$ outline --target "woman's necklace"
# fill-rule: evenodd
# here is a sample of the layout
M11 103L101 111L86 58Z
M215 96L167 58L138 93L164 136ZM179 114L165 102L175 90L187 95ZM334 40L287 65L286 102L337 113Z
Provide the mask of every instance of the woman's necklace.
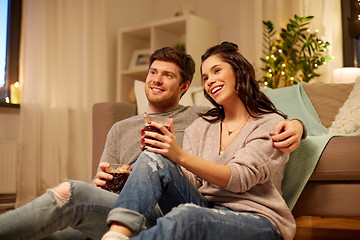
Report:
M236 126L236 129L232 131L229 130L224 122L222 122L225 127L227 131L228 136L230 136L230 135L241 127L249 120L250 116L250 114L247 119L241 123L237 128Z
M225 127L227 131L227 132L229 138L231 134L236 131L241 127L241 129L243 128L246 122L250 119L250 114L249 117L243 122L233 131L229 131L225 123L222 122ZM220 143L219 155L223 155L222 154L225 150L225 148L223 144L223 139L221 136ZM223 128L221 126L221 132ZM230 139L234 139L233 137Z

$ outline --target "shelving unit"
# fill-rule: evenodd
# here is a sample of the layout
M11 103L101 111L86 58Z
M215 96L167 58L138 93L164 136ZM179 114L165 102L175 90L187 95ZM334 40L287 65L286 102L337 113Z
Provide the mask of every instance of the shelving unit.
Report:
M134 80L138 80L145 81L147 73L148 65L145 64L135 69L130 69L130 63L134 52L138 50L148 50L148 55L159 48L167 46L172 47L179 43L185 44L186 52L192 56L196 64L196 71L194 76L192 85L199 86L201 82L199 70L200 64L200 57L208 48L219 43L219 29L216 25L198 17L193 15L186 15L149 23L141 26L127 28L119 30L118 35L117 70L117 101L126 102L132 102L129 98L129 93L133 88Z

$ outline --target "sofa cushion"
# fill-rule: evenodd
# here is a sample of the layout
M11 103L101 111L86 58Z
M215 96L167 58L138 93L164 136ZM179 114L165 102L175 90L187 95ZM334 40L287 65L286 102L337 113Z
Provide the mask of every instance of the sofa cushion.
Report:
M334 120L336 115L338 114L339 110L347 99L349 95L353 88L354 84L352 83L343 84L335 83L317 83L311 84L307 83L303 83L303 87L310 100L314 107L323 125L327 128L329 128Z

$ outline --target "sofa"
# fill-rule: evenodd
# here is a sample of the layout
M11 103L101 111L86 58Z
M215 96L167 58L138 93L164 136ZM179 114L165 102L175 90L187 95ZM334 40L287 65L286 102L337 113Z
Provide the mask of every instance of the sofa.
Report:
M306 184L292 211L295 217L304 216L336 217L347 218L360 218L360 135L354 136L340 136L331 138L321 155L313 172ZM103 149L107 134L113 124L118 121L136 114L140 104L133 103L103 102L94 104L93 109L93 153L92 166L93 174L95 175ZM312 84L304 83L303 87L322 123L326 128L330 127L341 108L347 100L354 87L354 83L347 84L325 83L318 83ZM198 99L202 92L197 89L197 94L192 93L193 97ZM142 99L137 94L136 99ZM196 101L192 104L199 104Z

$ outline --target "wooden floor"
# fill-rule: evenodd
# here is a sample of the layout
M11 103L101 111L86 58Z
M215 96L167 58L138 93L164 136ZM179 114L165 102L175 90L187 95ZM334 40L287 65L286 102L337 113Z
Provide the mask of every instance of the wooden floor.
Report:
M16 198L16 194L0 194L0 214L9 210L14 209Z
M296 236L294 240L360 240L360 219L329 218L313 217L301 217L296 219L297 227L297 231Z

